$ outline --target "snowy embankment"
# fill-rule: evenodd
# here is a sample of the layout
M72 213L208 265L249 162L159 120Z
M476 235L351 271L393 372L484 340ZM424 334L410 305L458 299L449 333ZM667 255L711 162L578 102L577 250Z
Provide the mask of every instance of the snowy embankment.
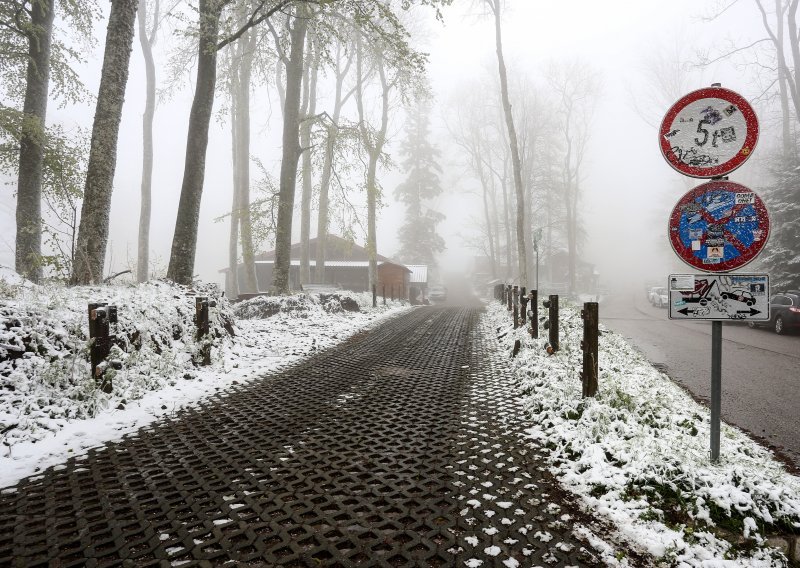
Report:
M576 495L584 507L615 525L622 540L671 566L787 566L786 557L765 545L769 533L800 534L800 479L787 473L769 452L734 427L722 424L720 463L712 464L709 455L710 422L708 409L698 403L645 360L623 338L601 327L599 363L599 391L596 398L581 399L581 347L583 323L574 305L560 308L561 351L549 357L546 352L547 332L535 340L523 329L514 330L508 312L497 302L490 303L488 315L502 346L510 355L517 338L524 346L512 363L532 425L527 433L546 449L552 470L564 487ZM625 565L623 557L610 556L610 562Z
M47 467L132 432L183 407L297 361L341 341L370 324L408 308L395 301L372 309L370 295L348 293L347 297L292 296L281 298L257 298L232 307L215 286L188 288L157 281L141 285L92 287L36 286L6 270L0 274L0 487L8 486ZM113 392L105 394L90 376L87 303L99 301L118 306L119 324L111 326L118 339L111 355L122 362L122 370L112 372ZM198 366L201 343L195 340L195 295L206 295L218 304L210 309L211 366Z

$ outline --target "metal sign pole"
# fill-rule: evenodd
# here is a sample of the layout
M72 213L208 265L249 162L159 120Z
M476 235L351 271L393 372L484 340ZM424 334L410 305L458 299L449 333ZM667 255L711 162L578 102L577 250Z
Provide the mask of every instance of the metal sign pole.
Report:
M712 462L718 462L720 453L720 426L721 404L721 370L722 348L722 321L712 321L712 351L711 374L711 458Z
M710 87L690 92L672 105L662 121L659 131L659 143L663 156L674 169L687 176L713 179L687 193L674 209L669 222L669 240L675 252L686 263L705 272L728 272L744 266L758 254L769 236L769 217L765 206L758 196L748 188L728 181L726 176L744 163L752 154L758 140L759 128L758 119L750 103L737 93L715 83ZM718 462L720 453L721 385L722 363L722 322L730 319L753 320L769 317L768 282L766 275L725 275L725 283L710 275L700 277L675 275L669 278L670 319L678 319L677 313L685 318L718 320L712 322L711 400L711 462ZM731 224L745 231L750 227L747 236L730 228ZM743 240L743 248L727 243ZM732 286L736 278L743 286Z

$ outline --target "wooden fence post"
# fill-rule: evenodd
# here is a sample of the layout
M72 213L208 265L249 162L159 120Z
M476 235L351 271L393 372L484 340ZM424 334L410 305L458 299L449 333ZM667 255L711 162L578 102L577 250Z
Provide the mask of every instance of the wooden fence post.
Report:
M549 342L551 350L554 352L559 350L559 307L559 299L558 295L550 295L545 307L548 307L549 311L548 325L549 335Z
M583 353L582 388L582 393L583 397L593 397L597 393L598 387L598 363L599 311L597 302L588 302L584 304L584 308L581 313L584 324L584 331L583 340L581 346Z
M538 304L538 290L533 290L530 292L531 316L531 329L530 331L532 338L538 338L539 336Z
M513 320L513 326L515 330L518 326L518 311L519 303L518 286L514 284L512 291Z

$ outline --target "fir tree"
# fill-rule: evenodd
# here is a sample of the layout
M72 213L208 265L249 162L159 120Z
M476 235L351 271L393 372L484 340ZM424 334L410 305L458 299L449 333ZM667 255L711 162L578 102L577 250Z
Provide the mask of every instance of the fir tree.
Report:
M406 126L406 139L401 146L400 154L403 159L402 164L407 176L405 181L395 189L395 198L406 206L405 221L398 233L401 246L398 256L401 261L412 263L425 263L432 267L436 266L436 255L445 249L444 239L437 233L437 225L444 219L444 215L434 210L426 203L442 193L439 177L441 169L437 161L440 153L430 142L429 106L428 101L420 97L413 108L408 109L408 116Z
M776 181L764 192L770 217L770 238L760 259L770 276L770 286L773 292L792 290L800 290L800 165L796 163L780 168L776 173Z

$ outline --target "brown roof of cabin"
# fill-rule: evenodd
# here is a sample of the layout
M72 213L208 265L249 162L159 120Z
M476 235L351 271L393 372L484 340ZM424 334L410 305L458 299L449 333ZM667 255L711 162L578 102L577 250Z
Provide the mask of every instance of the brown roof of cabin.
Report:
M363 247L333 234L328 234L327 238L326 253L326 261L369 261L369 256L367 250ZM291 245L290 260L299 260L301 255L301 243L296 243ZM275 251L273 250L255 255L255 261L271 260L275 260ZM309 240L310 252L310 259L315 261L316 255L317 237ZM378 261L394 262L387 257L377 254Z

